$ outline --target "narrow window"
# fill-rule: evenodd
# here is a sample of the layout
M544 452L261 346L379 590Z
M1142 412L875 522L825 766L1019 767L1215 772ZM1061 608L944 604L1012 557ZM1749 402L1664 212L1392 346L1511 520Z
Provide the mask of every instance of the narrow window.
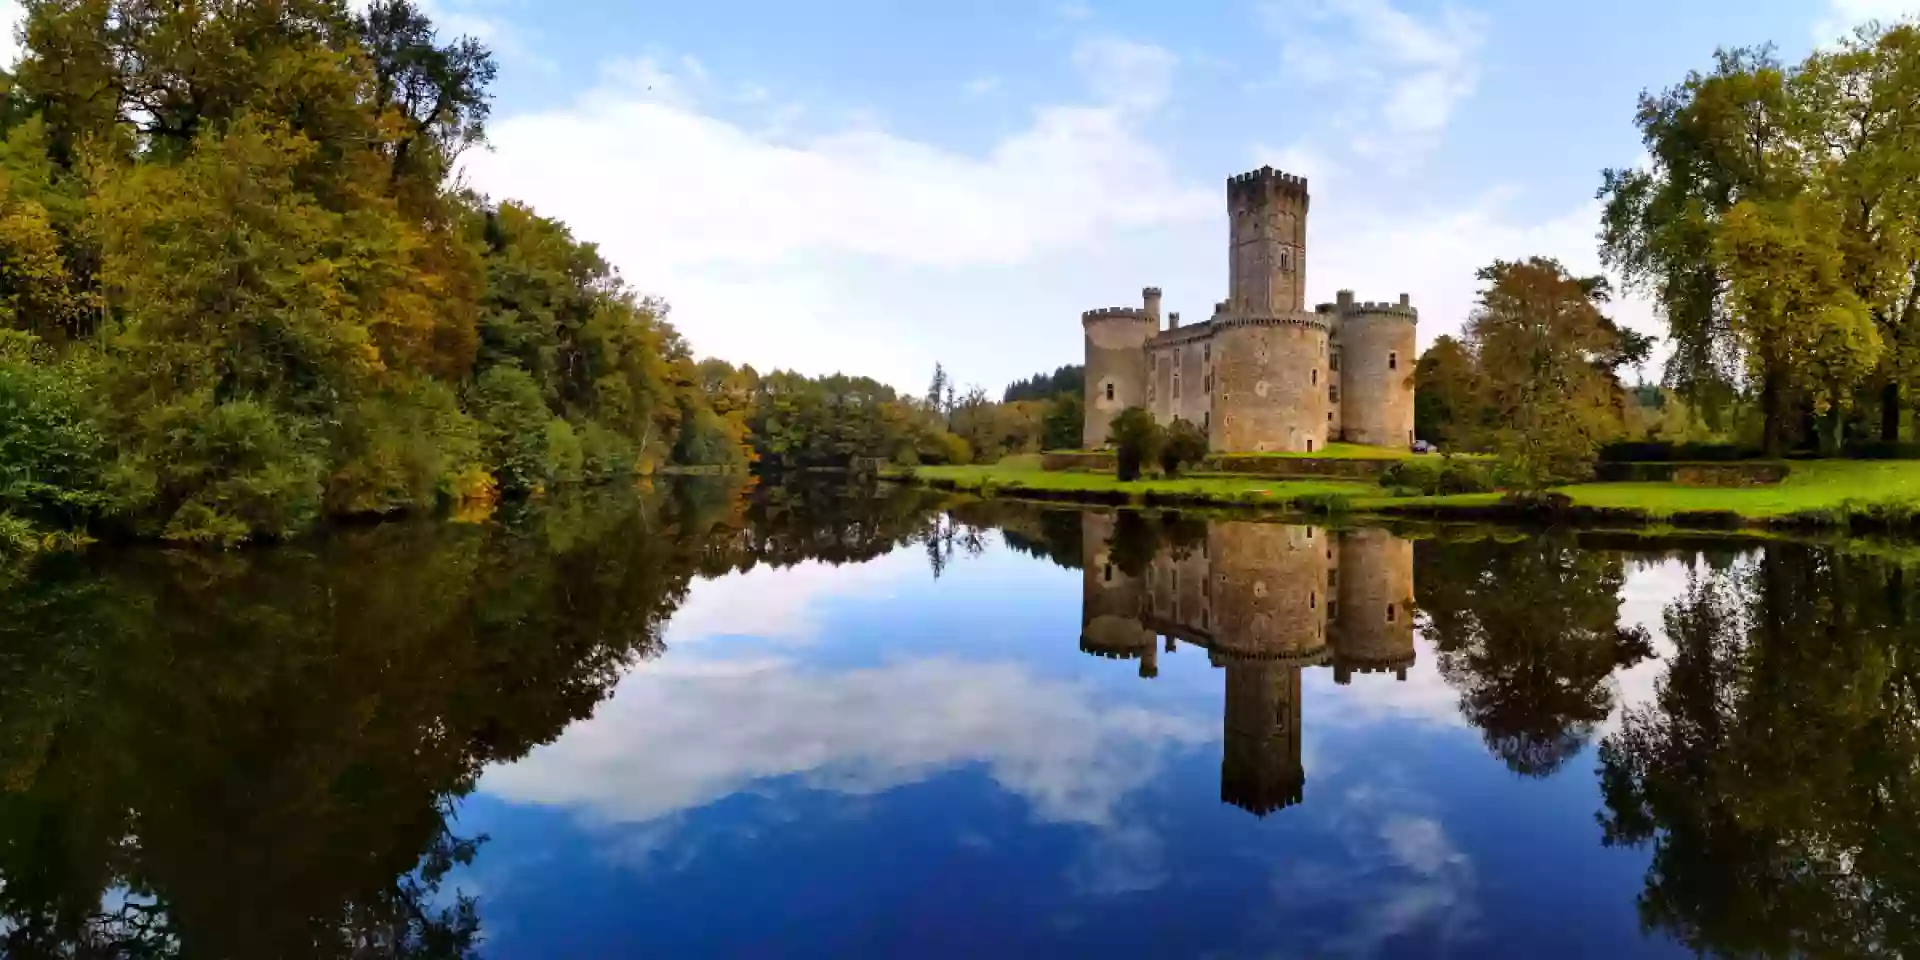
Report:
M1334 415L1332 411L1327 412L1327 422L1332 423L1334 419Z
M1318 373L1317 369L1312 370L1310 376L1311 384L1317 386L1318 378Z
M1105 399L1111 402L1114 398L1114 387L1112 383L1107 383L1105 386Z
M1387 615L1387 622L1392 623L1397 621L1397 609L1395 604L1388 604L1386 609Z
M1397 370L1397 352L1390 352L1389 357L1389 366L1390 370Z
M1203 381L1203 385L1204 393L1211 394L1212 377L1210 373L1204 376Z
M1111 582L1113 569L1111 563L1105 565L1104 572L1104 580L1107 582Z
M1310 609L1317 609L1317 592L1310 592Z
M1340 402L1340 396L1338 384L1330 384L1329 389L1329 402L1336 404Z
M1203 431L1210 431L1210 411L1203 412Z
M1306 440L1306 452L1314 452L1314 440L1310 438Z

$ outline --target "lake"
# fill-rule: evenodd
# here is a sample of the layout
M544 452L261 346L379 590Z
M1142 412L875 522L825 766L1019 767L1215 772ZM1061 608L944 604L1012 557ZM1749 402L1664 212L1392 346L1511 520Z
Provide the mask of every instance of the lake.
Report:
M746 490L714 478L518 507L477 522L410 522L351 528L295 544L225 554L131 546L0 567L0 944L9 956L1593 956L1901 954L1920 943L1920 584L1910 548L1436 527L1374 527L947 502L925 491Z

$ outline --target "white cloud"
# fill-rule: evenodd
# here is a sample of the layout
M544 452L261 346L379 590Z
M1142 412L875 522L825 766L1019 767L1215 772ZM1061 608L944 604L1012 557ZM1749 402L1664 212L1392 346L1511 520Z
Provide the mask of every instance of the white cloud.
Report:
M1342 113L1338 122L1355 152L1407 164L1424 147L1433 145L1449 123L1458 104L1473 93L1478 83L1478 54L1485 38L1485 21L1480 15L1449 6L1427 21L1396 8L1389 0L1314 0L1310 2L1274 2L1263 7L1264 18L1281 38L1281 60L1290 81L1316 88L1315 94L1339 98Z
M809 643L818 639L824 625L822 619L828 601L858 597L876 599L892 595L899 583L928 576L925 559L914 552L896 552L864 563L836 566L814 560L783 568L759 567L744 573L730 573L716 578L696 581L668 625L665 639L670 650L722 637L748 637L790 643Z
M786 659L719 662L677 657L635 669L590 721L572 726L558 741L486 774L480 788L507 801L567 806L596 823L642 823L703 805L769 778L795 776L815 788L855 795L874 794L967 764L982 764L1003 788L1025 799L1041 820L1108 827L1128 793L1154 778L1168 750L1211 740L1215 724L1097 701L1091 688L1036 678L1016 664L927 659L830 674L817 673Z
M1816 43L1825 44L1847 36L1855 28L1871 20L1887 23L1920 14L1920 4L1912 0L1828 0L1824 14L1813 27L1813 37Z
M1206 220L1218 205L1215 190L1183 181L1141 129L1144 115L1165 96L1173 58L1148 46L1094 40L1074 58L1088 72L1089 101L1036 106L1026 125L975 153L894 135L870 121L799 136L770 129L776 103L743 117L739 98L717 104L694 72L658 57L630 62L574 104L558 110L499 117L490 127L493 150L466 158L471 182L497 197L526 200L596 242L636 285L675 304L677 321L699 351L762 367L787 366L809 371L860 370L905 386L916 385L943 352L965 378L990 381L1072 358L1037 352L1009 369L993 338L1015 339L1041 320L1058 325L1057 343L1078 353L1077 311L1094 304L1065 294L1060 272L1030 273L1049 257L1072 253L1081 283L1090 287L1114 274L1099 250L1126 232ZM1056 291L1046 314L1007 297L1022 283L1043 280ZM971 349L977 362L996 365L983 377L966 360Z

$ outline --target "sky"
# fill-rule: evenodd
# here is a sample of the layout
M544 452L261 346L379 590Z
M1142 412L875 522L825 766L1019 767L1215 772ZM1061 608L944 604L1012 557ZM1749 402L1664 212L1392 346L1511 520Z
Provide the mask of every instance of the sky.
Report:
M488 150L468 155L463 176L493 199L525 201L597 244L636 290L664 298L696 353L769 369L866 374L918 393L940 361L958 382L997 391L1012 379L1081 360L1081 310L1138 303L1142 286L1163 287L1167 309L1201 321L1226 294L1226 178L1267 164L1311 179L1307 302L1331 301L1340 288L1377 301L1407 293L1421 310L1420 343L1459 329L1473 306L1475 270L1497 259L1544 255L1595 273L1600 170L1641 162L1635 98L1709 64L1714 48L1772 42L1793 59L1870 17L1898 18L1920 0L1628 0L1551 4L1530 0L1119 0L792 1L788 0L421 0L444 31L484 39L501 62ZM1628 299L1615 308L1622 321L1656 334L1660 327L1647 303Z

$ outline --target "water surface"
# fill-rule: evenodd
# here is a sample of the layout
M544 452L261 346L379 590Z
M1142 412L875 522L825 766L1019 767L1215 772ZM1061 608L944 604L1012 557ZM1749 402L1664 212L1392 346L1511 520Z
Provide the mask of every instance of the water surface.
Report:
M0 925L9 954L238 956L367 955L546 957L623 955L1620 956L1900 953L1914 944L1916 731L1914 577L1866 549L1268 523L929 501L925 495L735 490L704 483L527 507L478 524L386 524L248 554L113 549L0 575Z

